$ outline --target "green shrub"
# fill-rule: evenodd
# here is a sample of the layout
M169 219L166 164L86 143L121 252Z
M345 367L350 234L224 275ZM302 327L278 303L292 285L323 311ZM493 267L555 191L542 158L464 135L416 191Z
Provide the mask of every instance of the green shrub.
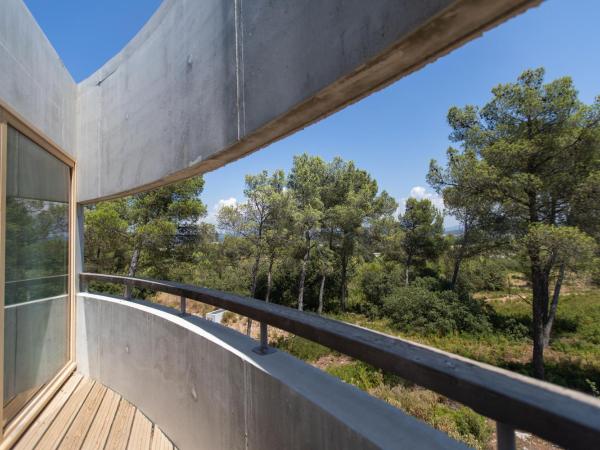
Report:
M594 396L596 397L600 397L600 387L599 389L597 383L589 379L585 379L585 381L589 388L590 393Z
M531 333L531 325L528 317L504 315L498 314L495 310L490 317L491 322L495 331L512 340L520 340L529 337Z
M396 265L386 264L379 261L374 261L363 265L360 269L359 278L360 289L367 304L361 312L363 312L370 316L377 315L378 311L382 307L384 298L392 292L395 287L403 284L402 279L403 275L400 267Z
M504 262L496 259L482 257L468 261L462 265L459 274L458 284L460 289L467 292L488 291L498 291L502 290L506 287L507 275L508 273Z
M595 257L593 263L591 266L590 276L590 280L591 284L596 286L600 286L600 257Z
M454 418L459 432L461 436L472 436L476 441L484 443L488 441L491 435L491 430L484 417L476 413L472 410L466 407L461 407L453 411Z
M274 342L273 346L287 352L304 361L313 362L324 356L325 356L333 352L326 347L303 338L296 336L291 336L289 337L282 337Z
M584 338L590 343L596 345L600 345L600 323L591 323L587 325L586 329L582 330L581 335Z
M384 376L382 372L367 364L362 362L357 362L329 367L325 370L330 374L340 379L345 382L353 385L365 391L376 388L384 383Z
M105 295L123 297L125 288L122 285L93 281L89 283L88 290L91 293L97 293ZM134 289L134 294L137 293L137 289ZM133 298L142 298L134 295Z
M381 385L370 391L371 394L442 431L453 438L463 442L476 449L485 449L489 448L493 429L489 421L466 407L460 406L433 392L419 387L402 385L390 386Z
M425 289L429 291L439 291L443 290L446 286L437 278L432 276L426 276L422 277L417 277L411 284L412 287L421 288Z
M413 286L405 288L398 288L384 300L383 312L399 330L410 332L415 332L426 334L445 335L458 332L479 333L487 332L491 330L489 319L489 310L483 303L466 296L459 296L451 291L432 292L422 288Z

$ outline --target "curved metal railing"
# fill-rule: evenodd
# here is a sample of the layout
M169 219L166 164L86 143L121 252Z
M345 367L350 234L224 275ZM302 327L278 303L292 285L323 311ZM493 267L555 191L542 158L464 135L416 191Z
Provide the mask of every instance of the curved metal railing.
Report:
M181 296L181 311L185 313L186 299L192 299L248 317L261 323L261 353L268 354L267 325L287 331L399 376L463 404L496 421L499 449L515 448L515 429L526 431L564 447L578 449L600 448L600 400L590 396L433 348L335 320L254 299L209 289L179 283L109 275L82 273L80 277L83 292L90 281L125 285L129 292L134 287Z

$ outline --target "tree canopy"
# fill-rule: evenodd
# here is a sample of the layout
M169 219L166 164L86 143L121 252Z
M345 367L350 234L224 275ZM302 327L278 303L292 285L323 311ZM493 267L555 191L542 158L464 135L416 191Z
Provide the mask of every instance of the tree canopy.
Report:
M600 99L588 106L580 102L571 78L565 77L544 84L544 69L524 71L514 83L500 84L492 90L493 99L482 107L471 106L450 108L448 121L452 129L451 140L459 144L462 151L450 149L447 170L443 171L433 161L429 176L431 183L443 192L444 199L453 210L466 215L461 218L465 227L470 225L469 214L479 221L484 232L493 231L493 224L503 223L502 233L524 252L528 261L533 295L532 307L534 339L534 372L540 379L544 376L543 353L550 335L562 283L574 255L583 262L593 243L583 230L597 217L600 201L590 201L596 185L600 159Z
M428 199L407 198L402 214L397 214L399 203L380 187L372 175L352 162L338 157L329 161L307 154L296 155L288 173L278 170L246 175L243 201L219 210L217 227L201 221L207 211L200 198L205 184L201 177L133 196L96 205L86 211L86 263L91 270L177 280L233 292L318 313L357 313L392 321L398 329L432 333L486 333L497 327L512 336L523 336L523 324L499 323L490 308L473 294L510 286L510 271L525 275L531 294L531 335L533 339L533 374L544 377L544 349L550 345L562 287L573 274L589 271L599 259L600 215L600 98L589 105L582 103L569 76L546 82L543 68L523 72L516 81L493 87L489 103L450 108L447 117L451 143L445 163L431 161L426 180L444 200L443 212ZM444 229L444 215L455 217L461 231L450 236ZM14 220L27 226L26 216Z

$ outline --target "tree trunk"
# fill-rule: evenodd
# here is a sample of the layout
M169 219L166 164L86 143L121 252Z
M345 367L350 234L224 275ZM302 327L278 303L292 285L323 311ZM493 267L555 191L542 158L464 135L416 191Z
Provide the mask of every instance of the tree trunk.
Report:
M532 270L532 283L533 299L532 303L533 321L533 371L534 377L544 380L544 329L545 315L548 299L548 282L547 278L539 266L533 265Z
M347 271L348 259L347 255L343 254L342 256L341 273L341 303L342 311L346 311L347 284Z
M405 287L408 287L409 285L409 274L410 268L412 264L412 255L409 255L406 261L405 274Z
M455 289L459 274L461 264L463 259L465 246L468 245L468 239L470 235L469 233L471 228L470 226L470 222L467 218L464 225L463 234L458 252L456 254L454 262L454 266L452 278L451 283L451 290Z
M141 249L137 246L133 251L129 267L128 273L128 277L134 277L137 271ZM126 285L124 295L126 299L130 299L132 295L133 288L129 285Z
M305 254L302 260L301 267L299 282L298 305L298 310L303 311L304 303L304 292L306 276L306 272L307 264L309 259L310 251L310 244L311 246L310 236L309 232L306 232L306 239L307 245Z
M301 269L299 281L298 305L298 310L303 311L304 288L305 284L306 272L306 265L307 261L306 258L306 254L305 256L302 260L301 265Z
M267 278L267 290L265 298L265 302L268 303L270 302L270 296L272 288L272 271L274 263L275 258L274 254L271 254L269 260L269 264Z
M456 285L458 278L461 262L461 258L458 257L455 259L453 273L451 283L451 290L455 290Z
M548 277L543 271L538 248L533 247L528 250L531 267L531 276L533 300L532 299L533 352L532 361L534 377L544 380L544 325L548 303ZM538 222L537 201L537 196L535 191L529 191L528 196L529 222L533 224Z
M547 347L550 342L550 337L557 309L560 292L565 275L565 264L562 264L560 267L553 294L552 300L546 321L544 325L544 346Z
M321 280L319 295L318 314L321 315L323 311L323 300L325 284L326 279L326 275L323 274Z
M255 258L255 261L252 268L252 275L251 298L255 298L256 291L257 287L258 272L260 264L261 256L260 250L258 251ZM247 317L247 322L246 333L249 337L251 335L252 319L248 318Z
M300 279L298 283L298 311L304 311L304 285L306 281L306 267L308 264L308 260L310 256L310 233L308 230L306 233L306 253L304 253L304 257L302 259L302 263L300 267Z

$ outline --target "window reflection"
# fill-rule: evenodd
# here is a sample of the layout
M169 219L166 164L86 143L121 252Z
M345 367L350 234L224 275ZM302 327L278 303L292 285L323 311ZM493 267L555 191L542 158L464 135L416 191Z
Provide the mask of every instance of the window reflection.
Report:
M69 192L70 168L16 130L9 127L8 140L6 192L5 307L4 374L4 420L9 420L47 383L64 367L68 359L68 268Z
M68 238L68 205L63 203L13 198L7 198L7 227L6 258L6 277L5 304L9 305L67 294Z

